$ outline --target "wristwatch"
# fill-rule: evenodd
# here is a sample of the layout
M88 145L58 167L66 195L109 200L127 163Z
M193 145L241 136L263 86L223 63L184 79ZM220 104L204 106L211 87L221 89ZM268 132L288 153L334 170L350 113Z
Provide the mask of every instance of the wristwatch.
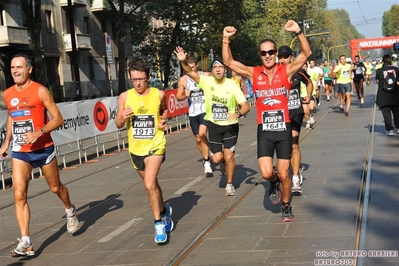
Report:
M294 34L297 36L303 33L302 29L300 29L300 31Z
M40 129L41 135L44 135L46 133L44 129L42 128Z

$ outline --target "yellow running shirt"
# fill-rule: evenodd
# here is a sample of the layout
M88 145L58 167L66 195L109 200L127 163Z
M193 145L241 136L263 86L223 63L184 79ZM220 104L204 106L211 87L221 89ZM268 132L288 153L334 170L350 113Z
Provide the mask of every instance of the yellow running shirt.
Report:
M338 73L337 78L337 84L346 84L351 83L351 65L349 64L341 65L343 64L339 64L334 68L333 72Z
M165 152L166 142L165 133L162 129L158 129L158 127L160 116L160 100L159 89L150 87L147 95L138 95L134 89L128 90L125 105L125 109L128 105L132 108L133 114L127 122L126 126L128 133L129 152L138 156L146 156L151 153L158 154L162 154Z

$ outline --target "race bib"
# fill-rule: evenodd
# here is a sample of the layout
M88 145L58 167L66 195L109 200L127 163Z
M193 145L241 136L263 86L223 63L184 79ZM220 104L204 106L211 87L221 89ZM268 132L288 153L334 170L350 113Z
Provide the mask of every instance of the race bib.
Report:
M348 70L344 70L342 73L343 78L349 78L350 76L350 71Z
M222 104L212 104L212 116L214 121L223 121L227 120L228 114L228 108L226 105Z
M300 94L298 89L291 89L290 92L288 103L288 108L289 110L293 110L297 109L301 107L301 101Z
M197 90L191 90L190 93L190 98L193 103L204 103L205 99L204 101L204 94L203 90L199 89Z
M132 117L132 126L133 138L138 139L151 139L154 137L156 129L155 128L155 116L153 115L136 115Z
M263 131L286 131L286 125L285 121L284 110L275 110L273 111L266 111L262 112L262 117L263 121L262 126Z
M14 139L13 140L14 144L19 145L26 145L26 143L24 141L24 137L23 135L28 132L33 132L34 130L33 124L33 120L29 119L30 120L18 121L13 121L13 135Z

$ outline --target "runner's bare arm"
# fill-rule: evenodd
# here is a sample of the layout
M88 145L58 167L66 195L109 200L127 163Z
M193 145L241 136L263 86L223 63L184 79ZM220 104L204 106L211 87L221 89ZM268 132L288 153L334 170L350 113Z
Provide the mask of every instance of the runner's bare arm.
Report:
M121 93L118 99L118 109L117 114L115 120L115 124L118 129L119 129L125 126L125 123L129 115L127 115L129 112L129 110L125 110L125 104L127 96L127 92L122 92L124 93ZM130 112L131 114L131 110L130 108Z
M287 22L284 27L286 31L292 32L296 34L299 42L300 49L300 53L295 59L293 62L287 65L287 73L290 79L291 79L292 75L298 71L306 62L309 57L310 57L312 53L311 48L308 42L306 37L302 32L301 28L299 26L295 21L291 20L287 21Z
M176 98L180 101L182 101L186 99L187 97L185 90L186 84L186 76L183 76L179 78L177 91L176 96Z
M200 76L198 72L194 72L191 67L190 67L186 61L187 54L185 52L182 47L179 46L175 49L174 53L180 62L181 65L186 74L191 78L197 83L199 83L200 79Z
M253 67L249 66L247 66L238 61L234 60L232 54L229 43L230 43L230 39L228 39L236 33L236 29L234 27L230 26L226 26L223 31L222 46L222 55L224 63L227 66L233 71L242 76L244 76L250 79L250 80L252 84L252 81Z
M167 130L167 126L168 112L166 101L166 96L165 92L161 91L160 92L160 103L161 101L160 108L160 122L158 126L158 128L162 129L165 131Z
M9 147L9 143L11 142L12 136L12 119L10 115L7 116L6 127L6 132L5 137L3 141L2 145L0 149L0 156L7 157L6 151L7 151Z
M43 86L42 85L39 89L39 97L42 101L48 112L51 116L51 120L42 128L46 133L52 131L56 129L62 125L64 121L60 111L58 107L54 101L52 96L49 90Z

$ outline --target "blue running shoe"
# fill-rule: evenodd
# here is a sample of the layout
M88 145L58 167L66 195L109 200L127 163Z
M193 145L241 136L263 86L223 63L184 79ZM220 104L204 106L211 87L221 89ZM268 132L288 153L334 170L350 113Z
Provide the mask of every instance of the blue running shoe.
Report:
M171 220L172 212L172 207L171 207L168 205L165 206L166 212L166 214L165 215L161 217L161 219L165 227L165 231L167 232L171 232L174 228L174 224L172 218Z
M167 241L167 235L165 229L165 224L164 226L163 222L156 222L154 227L155 229L155 239L154 239L156 243L163 243Z

